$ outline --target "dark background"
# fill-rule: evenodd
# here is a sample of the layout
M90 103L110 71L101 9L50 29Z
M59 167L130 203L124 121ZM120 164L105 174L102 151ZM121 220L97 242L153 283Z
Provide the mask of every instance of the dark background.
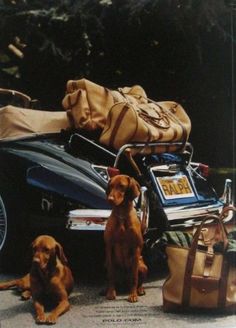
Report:
M210 0L89 0L46 1L26 0L0 0L0 87L17 89L41 100L41 109L62 109L61 101L64 97L66 80L86 78L110 88L139 84L143 86L149 97L158 100L174 100L181 103L192 120L192 129L190 140L195 147L195 160L206 162L215 167L234 167L234 95L233 78L236 18L236 12L231 4L236 1ZM9 44L14 44L25 56L20 58L7 48Z

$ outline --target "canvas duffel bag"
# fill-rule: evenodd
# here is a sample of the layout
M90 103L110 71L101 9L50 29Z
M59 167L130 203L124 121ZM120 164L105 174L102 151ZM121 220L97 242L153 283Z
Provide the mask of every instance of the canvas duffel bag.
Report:
M105 124L106 120L107 114L110 108L114 103L114 99L110 91L106 88L92 82L86 79L76 80L68 80L66 88L66 94L62 101L62 105L67 112L67 113L72 125L74 128L83 129L90 131L92 131L103 128Z
M71 124L74 128L88 130L86 131L102 130L105 126L108 113L111 107L116 103L122 101L127 101L131 103L139 103L146 102L145 98L146 94L144 90L141 86L137 85L130 87L119 88L118 91L109 89L90 81L86 79L81 79L79 80L68 80L66 87L66 94L62 101L62 106L67 112L68 117L70 120Z
M37 110L7 105L7 106L0 108L0 140L14 139L23 138L29 136L44 134L49 133L57 133L70 128L70 125L66 113L62 111L53 111Z
M229 260L229 244L228 233L224 225L222 218L214 215L208 215L199 226L189 247L185 247L174 245L167 245L166 252L168 259L169 275L164 283L162 288L163 302L163 308L166 312L187 310L195 308L202 309L232 310L235 311L236 307L236 286L235 282L236 270L236 265ZM202 230L207 222L213 220L214 226L218 241L214 244L209 244L204 248L199 246L199 239Z
M155 102L141 103L135 104L126 101L113 105L108 115L106 124L103 130L99 140L104 145L118 149L125 144L132 142L180 142L180 145L159 146L149 151L156 153L167 151L174 151L183 149L189 136L191 128L191 122L187 114L181 105L173 101Z

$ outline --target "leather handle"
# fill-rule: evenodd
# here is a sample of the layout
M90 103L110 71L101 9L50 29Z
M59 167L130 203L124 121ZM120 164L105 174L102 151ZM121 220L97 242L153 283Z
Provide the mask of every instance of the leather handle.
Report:
M221 217L220 217L216 215L207 215L202 221L195 233L193 237L193 239L190 250L190 253L195 253L198 245L198 243L202 228L203 228L207 221L211 220L216 221L221 230L222 234L222 240L224 244L224 249L227 247L228 243L228 233L222 220Z
M200 235L202 229L206 222L213 219L214 223L216 221L219 226L220 226L222 234L222 238L224 243L224 250L227 246L228 242L227 231L222 220L220 216L214 215L207 215L202 221L200 225L194 235L192 243L188 254L185 271L184 280L184 288L182 298L182 304L185 308L189 305L191 290L191 276L192 278L194 264L197 250L198 242Z
M225 207L222 211L220 215L220 218L223 220L226 214L230 211L236 212L236 207L232 205L228 205L230 206Z
M174 115L172 111L174 110L174 112L179 105L180 104L176 103L168 110L167 110L161 106L160 105L159 103L145 96L133 93L128 93L123 91L122 88L118 88L118 91L126 100L129 104L129 101L126 95L130 95L139 99L143 98L144 99L148 101L150 103L152 103L159 107L162 113L162 117L161 118L164 123L164 126L159 124L159 122L155 124L157 128L168 129L170 126L170 119L174 121L181 127L182 131L182 142L180 146L179 146L177 150L180 151L184 150L188 138L188 134L187 130L180 120L178 119L176 115ZM142 114L140 115L139 115L142 119L146 120L147 116ZM141 111L143 109L138 105L136 106L138 106ZM152 119L152 123L153 125L153 121ZM149 118L148 121L150 121Z

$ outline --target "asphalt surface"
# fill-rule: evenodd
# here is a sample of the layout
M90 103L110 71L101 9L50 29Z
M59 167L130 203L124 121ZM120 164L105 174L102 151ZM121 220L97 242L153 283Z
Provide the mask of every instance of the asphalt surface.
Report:
M71 310L59 318L56 327L62 328L115 327L113 328L146 327L151 328L158 327L167 328L171 327L180 328L190 327L225 328L236 328L236 315L222 314L219 313L195 312L183 314L164 313L162 307L162 286L168 272L161 270L157 270L150 273L144 285L146 290L146 295L139 298L139 302L132 304L127 301L127 293L120 293L115 301L108 301L101 294L105 287L105 273L103 269L102 259L99 255L95 257L97 261L84 261L82 257L78 263L74 258L72 265L74 272L76 284L74 290L70 296ZM36 327L34 320L34 312L32 300L26 301L22 301L16 291L10 290L0 292L0 328L19 328ZM12 279L19 276L19 274L4 274L0 269L0 281ZM85 257L88 258L91 254L89 251ZM95 250L98 247L94 245Z
M211 314L198 312L185 314L176 314L164 313L162 309L162 285L164 280L157 277L151 277L156 278L145 283L146 291L146 295L139 298L139 302L132 304L127 302L127 294L120 294L115 301L108 301L102 296L100 296L100 292L103 285L82 282L76 285L74 290L70 297L71 310L60 317L56 326L59 328L76 327L80 328L97 327L147 327L151 328L155 327L170 328L168 327L183 328L187 327L230 328L236 328L236 315L216 314ZM7 328L12 327L24 328L37 326L34 321L34 313L32 301L21 301L18 295L13 291L2 291L0 295L0 328ZM0 274L0 280L12 278L13 276ZM95 277L97 272L94 272Z

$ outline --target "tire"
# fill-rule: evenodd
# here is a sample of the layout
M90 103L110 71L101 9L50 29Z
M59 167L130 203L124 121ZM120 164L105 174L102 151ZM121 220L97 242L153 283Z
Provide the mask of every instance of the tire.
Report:
M8 226L7 223L7 216L5 206L2 198L0 195L0 259L3 257L1 256L4 251L5 246L6 242Z
M171 230L170 223L169 225L168 219L164 210L157 195L152 188L151 183L146 183L146 191L144 195L143 200L144 207L147 206L141 212L143 211L147 213L146 224L146 228L144 232L144 239L143 256L146 263L150 271L166 271L167 266L166 261L166 257L165 252L162 246L159 242L160 238L164 231ZM143 223L141 218L141 224Z
M20 213L22 212L22 207L20 208L16 197L0 191L0 269L4 271L16 272L20 272L25 271L26 267L26 259L25 255L27 251L28 235L22 224L22 217Z
M159 237L160 237L164 231L171 230L171 229L166 213L165 213L163 208L157 195L151 188L148 188L149 208L150 215L149 216L149 222L150 220L149 226L150 230L152 229L156 230L158 238Z
M139 183L141 187L141 196L142 194L142 188L145 188L146 190L144 194L143 201L146 207L146 210L141 209L141 214L143 210L148 214L146 228L146 234L150 235L150 234L154 233L154 238L160 237L163 232L171 229L167 216L165 212L158 196L154 189L155 188L152 183L149 177L145 177L144 175L141 175L136 178ZM140 200L138 206L142 209L142 200Z

